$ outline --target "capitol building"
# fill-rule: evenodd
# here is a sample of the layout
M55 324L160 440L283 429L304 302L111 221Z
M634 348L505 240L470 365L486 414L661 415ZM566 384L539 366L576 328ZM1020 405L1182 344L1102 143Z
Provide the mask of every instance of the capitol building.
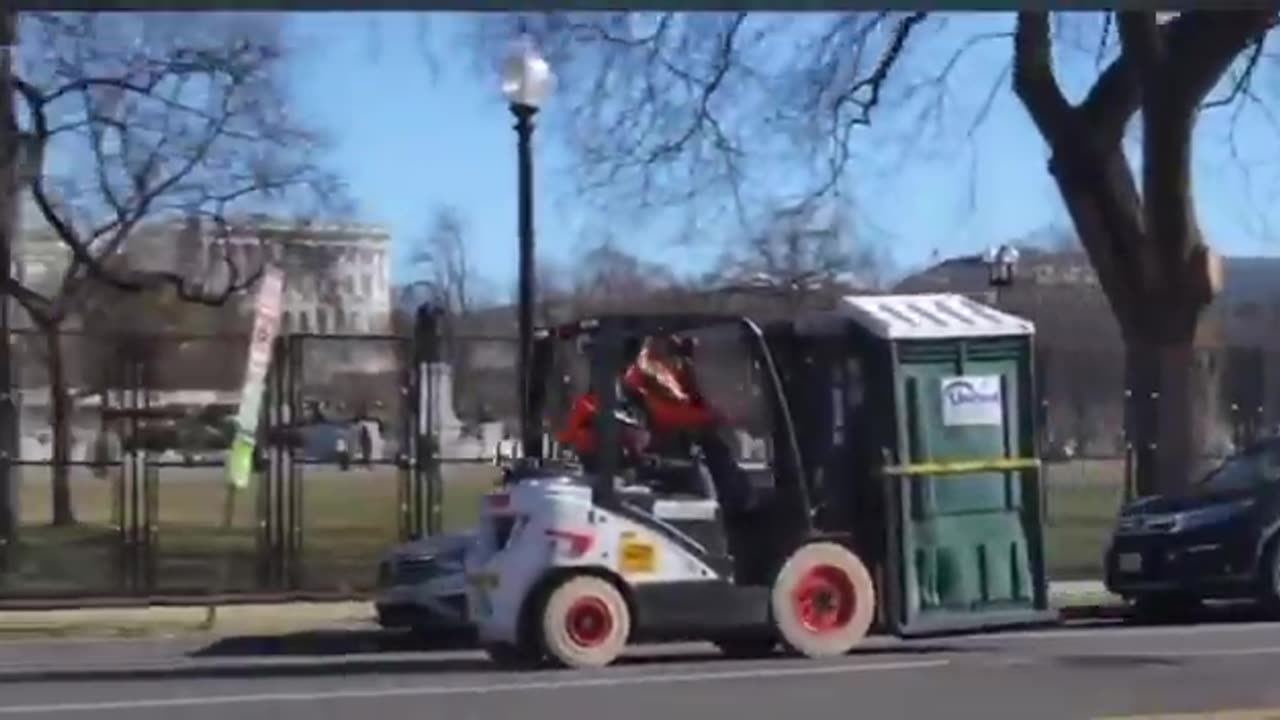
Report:
M309 334L382 334L390 332L392 303L389 231L376 226L357 224L285 223L262 218L232 226L228 232L215 233L212 228L189 222L179 229L177 242L169 233L138 235L126 249L131 266L141 270L179 268L187 277L198 278L215 293L229 281L226 258L241 272L250 272L266 259L282 268L285 275L285 299L282 315L282 332ZM246 312L251 312L254 296L247 292L242 299Z
M230 281L227 258L240 273L250 273L266 259L281 267L285 275L285 294L281 328L283 332L321 335L384 334L391 332L392 291L389 231L377 226L358 224L293 223L259 217L242 221L223 231L216 231L212 224L191 220L138 229L121 250L129 266L140 271L176 272L216 294ZM26 232L14 258L15 274L32 288L46 291L55 290L70 259L66 246L48 232ZM251 288L237 299L244 313L252 313L254 295Z

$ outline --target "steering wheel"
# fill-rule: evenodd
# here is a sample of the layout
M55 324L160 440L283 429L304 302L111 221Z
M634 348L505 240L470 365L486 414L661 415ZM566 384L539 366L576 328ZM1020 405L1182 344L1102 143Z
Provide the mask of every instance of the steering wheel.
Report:
M641 453L638 458L638 467L642 469L659 471L663 470L682 471L690 471L696 468L695 461L688 459L680 459L649 453Z

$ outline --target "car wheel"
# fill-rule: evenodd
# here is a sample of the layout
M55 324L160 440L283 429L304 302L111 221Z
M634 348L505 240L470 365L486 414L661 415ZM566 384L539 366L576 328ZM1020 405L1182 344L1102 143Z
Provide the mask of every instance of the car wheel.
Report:
M866 567L858 557L843 546L828 542L817 542L802 546L791 555L778 574L771 592L771 613L775 629L785 645L800 654L811 658L832 657L846 654L865 638L875 616L876 601L873 581Z
M1201 599L1193 595L1177 593L1154 593L1134 596L1132 600L1132 616L1142 622L1162 623L1183 621L1194 617L1204 608Z
M613 584L601 578L588 575L571 577L553 589L547 596L540 615L540 637L542 645L550 659L567 668L595 668L609 665L617 659L625 649L631 631L631 614L625 598Z

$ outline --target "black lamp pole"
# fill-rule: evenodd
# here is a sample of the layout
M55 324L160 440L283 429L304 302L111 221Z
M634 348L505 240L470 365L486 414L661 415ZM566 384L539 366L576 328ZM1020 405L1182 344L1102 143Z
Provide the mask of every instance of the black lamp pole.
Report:
M517 364L517 387L520 415L520 434L522 453L525 457L540 457L541 445L538 429L530 415L528 405L530 363L533 334L533 312L535 288L534 271L535 251L533 215L533 183L531 142L533 130L533 120L538 108L528 104L512 103L510 109L516 119L515 128L518 138L518 321L519 346Z
M12 253L17 240L20 193L19 150L20 136L14 120L14 95L15 91L13 59L17 38L18 12L0 10L0 272L6 281L12 281ZM17 414L13 395L10 320L10 295L6 292L0 294L0 354L0 426L0 570L4 567L10 541L16 532L19 510L17 488L11 460L17 453Z

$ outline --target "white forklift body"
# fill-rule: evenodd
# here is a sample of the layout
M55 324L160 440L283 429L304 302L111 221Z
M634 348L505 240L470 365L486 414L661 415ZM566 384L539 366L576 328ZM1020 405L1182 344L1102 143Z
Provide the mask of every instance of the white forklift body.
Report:
M507 490L490 494L483 505L478 535L466 559L469 581L468 607L481 642L513 644L520 642L518 622L522 608L537 584L558 570L601 572L622 578L630 585L684 581L711 581L724 579L701 559L673 541L636 522L593 505L591 488L564 475L525 480ZM660 519L714 518L718 508L714 500L655 501L653 514ZM623 488L619 491L643 494L648 488ZM572 625L571 633L585 629Z

